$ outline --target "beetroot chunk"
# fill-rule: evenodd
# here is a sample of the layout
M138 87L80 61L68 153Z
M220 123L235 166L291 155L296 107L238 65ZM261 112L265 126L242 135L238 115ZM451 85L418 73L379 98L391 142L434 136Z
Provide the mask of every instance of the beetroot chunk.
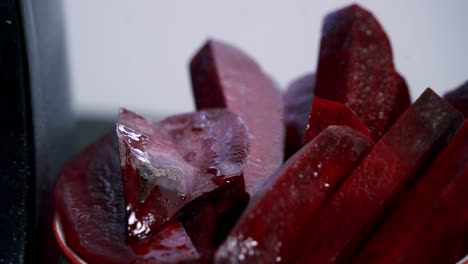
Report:
M305 132L304 140L304 144L306 144L312 140L322 131L331 125L339 125L348 126L365 135L370 137L368 130L354 112L344 105L340 103L330 101L318 98L314 98L312 105L312 109L309 116L307 128Z
M201 109L217 107L225 107L240 116L244 121L249 130L250 149L244 173L246 188L251 196L259 186L280 167L283 161L284 141L283 106L282 97L274 82L270 79L250 57L241 51L229 45L216 41L208 41L198 52L192 60L190 66L194 96L195 96L197 109Z
M369 130L373 140L377 141L392 124L392 120L400 109L406 108L410 103L406 100L400 100L399 91L400 78L394 69L391 46L388 37L377 20L371 13L357 5L351 5L328 15L325 19L322 31L315 95L321 98L342 103L355 112Z
M291 83L283 96L285 105L284 118L286 129L285 152L285 159L288 159L302 147L302 143L306 129L308 117L311 109L311 102L314 94L315 78L315 74L306 74Z
M421 228L424 221L430 217L432 210L444 187L453 179L459 177L468 177L468 121L465 121L454 137L432 165L409 191L399 202L394 211L378 231L360 252L354 263L379 263L383 264L398 263L398 259L405 259L405 249L408 247L419 247L419 244L412 243ZM454 263L462 257L468 252L468 244L465 244L465 250L453 255L455 259L450 259L450 255L451 251L456 251L457 247L451 243L456 243L455 237L434 251L440 256L444 255L448 257L443 260L439 258L436 263ZM432 235L433 229L427 229L426 232ZM418 261L412 263L430 263L423 261ZM432 236L428 238L432 242L435 239ZM453 248L447 252L443 252L444 249L449 249ZM468 221L465 220L465 226ZM426 254L430 254L429 250Z
M444 99L448 101L452 106L463 113L466 120L468 117L468 81L462 85L458 88L444 95Z
M399 193L432 158L436 156L453 135L463 120L463 116L428 88L413 105L409 108L405 112L375 146L369 154L346 180L321 209L316 218L308 224L312 227L305 237L305 247L297 263L347 263L360 245L367 239L370 232L380 219Z
M117 129L119 140L122 170L128 219L129 239L144 239L160 226L168 221L186 204L200 196L210 192L236 178L241 178L248 152L247 128L239 117L226 109L212 109L204 111L178 115L167 118L158 123L154 124L127 110L122 110L120 114Z
M373 144L369 138L347 127L337 126L330 126L309 143L302 148L292 157L267 181L224 242L217 251L216 258L216 263L272 263L282 261L290 264L290 257L297 251L297 247L303 242L300 238L309 225L308 223L319 207L367 153L371 148Z
M441 263L454 263L460 260L468 254L468 192L465 190L468 185L468 174L466 168L464 173L456 176L442 192L427 218L422 219L422 223L418 227L415 235L399 254L399 256L394 263L399 264L426 263L436 264ZM466 263L466 260L459 263Z
M236 177L228 183L209 193L202 196L190 203L178 213L177 218L180 220L201 256L201 263L211 263L215 251L225 238L247 205L250 199L249 194L245 192L245 185L242 177Z

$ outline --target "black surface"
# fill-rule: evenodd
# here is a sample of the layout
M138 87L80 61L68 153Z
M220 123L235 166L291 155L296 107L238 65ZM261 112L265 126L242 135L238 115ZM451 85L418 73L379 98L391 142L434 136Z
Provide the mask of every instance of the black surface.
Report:
M0 83L1 87L0 104L0 207L2 211L0 215L0 262L7 263L32 263L32 241L34 226L35 166L33 140L32 119L28 77L24 49L18 17L18 11L13 1L2 1L0 3Z

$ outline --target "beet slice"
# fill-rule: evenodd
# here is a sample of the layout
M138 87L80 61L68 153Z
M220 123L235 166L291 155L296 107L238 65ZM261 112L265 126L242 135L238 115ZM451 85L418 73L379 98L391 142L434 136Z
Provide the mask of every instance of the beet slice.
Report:
M244 121L249 130L250 149L244 174L247 192L252 195L259 186L280 167L283 161L284 141L283 107L282 96L276 85L247 54L232 46L216 41L210 40L201 48L192 60L190 66L192 83L197 109L201 109L217 107L225 107L240 116Z
M431 90L427 89L420 97L398 120L374 147L369 154L345 181L320 211L314 220L310 222L311 229L306 235L305 247L298 259L298 263L347 263L355 251L367 238L373 226L377 223L399 193L432 158L436 156L453 135L463 120L462 115L448 104Z
M413 188L401 199L389 218L385 221L383 225L359 253L353 263L397 263L397 260L404 258L404 249L409 246L414 247L418 245L412 242L412 241L422 226L421 223L430 216L435 202L444 188L451 180L460 176L468 177L468 121L465 121L454 137L428 170L422 175ZM465 255L461 255L457 259L450 261L448 260L435 262L438 263L454 263ZM440 247L437 254L441 254L444 247ZM468 248L465 248L466 251L460 253L465 254L468 252ZM431 234L431 229L427 229L427 233ZM422 261L412 263L427 263ZM429 239L434 240L431 236Z
M117 142L115 134L109 133L81 152L63 168L57 179L55 190L55 202L66 240L67 245L80 255L85 260L96 263L118 263L119 261L129 263L135 256L132 250L126 244L125 206L121 176Z
M247 129L239 117L226 109L211 109L204 111L178 115L167 118L156 124L151 123L140 116L127 110L122 110L119 116L117 128L127 211L128 219L129 238L139 240L151 235L151 231L168 221L186 204L198 197L212 191L236 178L241 178L248 152L248 138Z
M81 152L63 168L57 180L54 192L57 212L60 218L67 245L89 263L164 263L172 259L190 261L197 257L197 253L193 247L190 239L177 221L171 221L160 229L155 236L144 242L145 247L133 248L126 244L127 234L124 194L120 169L117 135L113 132L108 134Z
M350 127L369 137L370 137L368 130L355 113L343 104L322 99L316 97L313 100L312 105L312 109L309 116L308 121L307 128L305 132L304 139L304 144L306 144L312 140L322 131L331 125L341 125Z
M459 87L449 92L444 95L444 99L448 101L453 107L460 111L464 114L465 119L468 118L468 81L467 81Z
M391 120L396 116L398 111L405 108L409 105L408 101L400 99L399 77L394 69L391 46L388 37L375 17L368 11L355 4L326 15L322 30L322 34L317 72L317 81L315 91L316 96L325 99L342 103L354 111L370 131L372 139L376 142L392 124Z
M312 72L297 79L290 84L283 96L285 106L284 111L284 120L286 129L285 150L285 159L287 159L293 155L302 147L302 143L307 126L307 122L311 109L311 102L313 98L315 82L315 76Z
M390 124L394 124L397 120L411 104L411 97L409 93L409 89L405 80L403 76L402 76L398 73L396 73L397 83L397 89L398 89L395 101L400 102L396 105L392 115L389 118L389 122Z
M348 127L340 126L329 126L311 142L307 144L285 163L279 171L272 176L262 188L222 245L216 253L216 263L272 263L282 261L290 264L290 257L296 252L298 244L302 243L300 238L305 229L308 228L308 223L319 207L368 152L372 148L373 144L369 138Z

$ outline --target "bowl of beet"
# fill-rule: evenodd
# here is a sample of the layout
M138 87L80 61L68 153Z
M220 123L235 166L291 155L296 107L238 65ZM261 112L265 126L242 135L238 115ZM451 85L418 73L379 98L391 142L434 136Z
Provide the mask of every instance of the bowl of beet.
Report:
M72 263L439 263L462 263L468 252L468 197L465 190L468 185L468 121L468 83L445 95L439 95L429 88L412 101L404 76L395 69L389 38L373 14L356 4L328 13L323 22L317 71L297 78L283 94L276 84L248 54L229 44L216 40L208 40L195 54L189 63L196 111L176 114L155 122L125 108L119 110L115 128L84 149L65 165L58 177L54 189L56 212L53 224L56 239L64 256Z

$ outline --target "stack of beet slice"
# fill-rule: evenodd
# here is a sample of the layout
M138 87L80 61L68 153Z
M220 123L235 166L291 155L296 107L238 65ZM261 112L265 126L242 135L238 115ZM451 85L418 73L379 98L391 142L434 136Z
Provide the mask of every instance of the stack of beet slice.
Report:
M468 197L465 191L468 180L468 123L457 109L466 112L466 85L442 98L428 88L412 105L405 79L395 70L389 39L373 15L356 4L332 13L325 18L317 73L305 75L292 83L283 96L274 82L247 54L228 44L212 40L206 42L191 60L190 69L197 111L172 116L156 123L123 108L119 113L116 129L82 151L63 169L57 180L55 194L61 242L87 263L420 263L455 263L468 254Z

